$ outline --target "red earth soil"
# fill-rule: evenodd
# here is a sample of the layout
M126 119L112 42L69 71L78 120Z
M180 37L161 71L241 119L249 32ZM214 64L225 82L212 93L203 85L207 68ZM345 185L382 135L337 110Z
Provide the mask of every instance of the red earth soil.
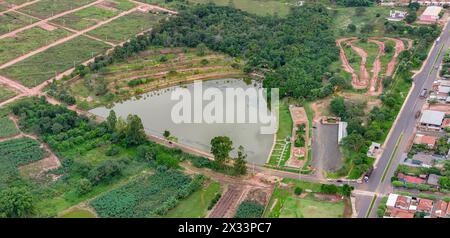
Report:
M377 41L372 39L367 40L372 43L377 44L379 48L377 55L373 64L372 75L372 77L370 81L370 85L369 92L373 94L375 94L376 89L377 91L376 93L380 94L381 93L383 89L382 87L382 83L378 82L378 77L379 73L381 70L381 63L380 56L384 55L384 49L385 47L384 42ZM378 85L378 91L377 88L377 83Z
M336 41L337 46L340 48L340 57L342 61L344 70L352 74L352 86L356 89L360 89L365 88L369 85L369 93L377 95L382 93L383 89L381 81L377 80L382 67L380 58L384 53L384 49L385 47L384 42L379 41L376 39L383 39L390 40L395 42L395 52L390 62L388 63L386 71L386 76L391 76L394 74L395 66L397 63L399 54L406 49L403 40L392 38L385 37L371 38L367 41L377 44L379 48L377 55L373 64L373 69L371 70L373 74L370 80L370 84L368 81L369 75L366 68L367 54L364 50L352 44L359 40L355 37L351 37L349 38L343 38ZM342 46L342 42L347 42L356 53L362 58L361 62L360 71L360 79L348 62L345 52ZM408 41L408 50L412 45L412 41L409 39L403 39Z

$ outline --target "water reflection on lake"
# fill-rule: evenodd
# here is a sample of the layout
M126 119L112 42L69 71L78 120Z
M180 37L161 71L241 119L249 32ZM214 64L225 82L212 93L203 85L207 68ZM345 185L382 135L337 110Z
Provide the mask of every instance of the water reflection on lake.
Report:
M170 131L172 135L178 139L178 142L204 151L210 152L210 142L213 137L220 136L226 136L230 137L236 149L239 145L243 145L248 155L247 161L261 164L265 163L270 152L273 142L273 135L263 134L260 133L260 128L266 124L259 123L236 123L232 124L220 123L209 124L205 123L187 123L177 124L172 121L171 116L172 107L179 102L171 99L171 93L176 87L169 88L147 93L135 98L116 104L110 109L102 107L91 110L91 112L102 117L107 117L112 108L118 116L125 118L130 114L138 115L142 119L146 132L155 135L162 137L164 130ZM244 90L251 87L260 87L259 83L253 82L247 85L244 81L235 79L222 79L203 82L203 90L214 87L225 93L225 88L243 88ZM257 110L258 106L250 100L246 100L245 105L247 111ZM182 86L189 90L193 96L193 84ZM209 101L203 101L203 106L207 105ZM229 97L225 100L230 102ZM232 155L236 155L234 150ZM264 107L266 111L268 107Z

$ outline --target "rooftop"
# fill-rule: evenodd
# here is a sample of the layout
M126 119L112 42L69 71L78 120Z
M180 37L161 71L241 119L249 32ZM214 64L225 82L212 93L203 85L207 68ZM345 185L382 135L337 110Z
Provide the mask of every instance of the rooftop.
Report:
M442 7L436 6L428 6L422 14L424 16L438 16L442 9Z
M444 201L440 200L439 199L436 203L435 209L434 214L433 212L434 217L445 217L445 214L447 209L448 203Z
M424 184L426 181L424 179L412 176L406 175L402 173L399 173L398 176L398 178L405 182L416 184Z
M429 154L420 152L414 155L413 154L412 160L416 161L420 161L420 162L428 165L432 165L435 159L435 157L431 154Z
M420 122L420 123L424 124L428 124L440 126L445 116L445 114L444 112L429 110L424 110L421 117Z
M418 134L417 134L414 139L414 143L417 144L423 144L430 145L434 146L437 140L437 137L428 135Z
M419 211L430 212L432 211L433 207L433 200L422 198L422 200L421 198L419 202L418 209Z

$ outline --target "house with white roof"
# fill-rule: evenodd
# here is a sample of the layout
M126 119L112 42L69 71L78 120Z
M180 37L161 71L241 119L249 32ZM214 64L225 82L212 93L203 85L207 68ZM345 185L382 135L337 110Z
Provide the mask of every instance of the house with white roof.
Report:
M424 110L420 119L419 123L418 128L425 131L439 131L441 130L441 126L445 116L444 112L429 110Z

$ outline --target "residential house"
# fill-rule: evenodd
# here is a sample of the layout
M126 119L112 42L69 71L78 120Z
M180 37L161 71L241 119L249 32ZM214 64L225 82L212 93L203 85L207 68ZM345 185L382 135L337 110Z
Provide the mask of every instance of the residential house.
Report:
M448 203L444 201L440 200L438 200L435 205L435 206L432 217L437 218L444 218L446 217L446 213L448 205Z
M411 201L411 197L405 196L401 196L399 195L395 203L395 208L399 208L405 210L409 210L410 205Z
M428 177L426 184L427 184L435 188L439 188L439 180L441 176L439 176L435 174L430 174Z
M431 214L433 209L433 204L434 204L433 200L422 198L419 200L419 204L417 208L417 211L426 213L427 214Z
M430 168L433 166L434 162L435 159L433 155L421 152L418 153L414 155L413 156L411 160L411 165L414 167L419 167Z
M427 131L439 131L441 130L441 126L445 116L444 112L429 110L424 110L420 119L419 124L419 129Z
M438 139L436 136L427 135L421 134L416 134L416 135L414 139L414 144L418 144L425 145L429 148L432 149L434 148Z
M399 181L401 181L405 183L420 184L425 184L426 182L426 180L422 178L412 176L403 174L404 173L398 173L397 178L398 176Z

